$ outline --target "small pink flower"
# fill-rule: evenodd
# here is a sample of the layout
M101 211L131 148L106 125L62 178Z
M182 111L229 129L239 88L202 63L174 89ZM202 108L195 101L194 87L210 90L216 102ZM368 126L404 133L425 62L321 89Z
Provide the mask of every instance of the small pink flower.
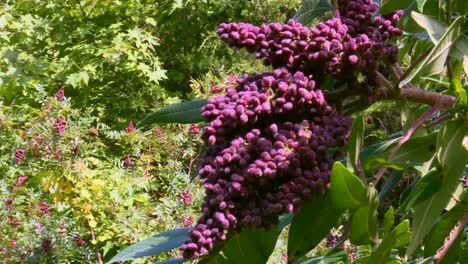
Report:
M20 165L22 164L23 158L25 151L26 150L20 149L16 149L15 152L15 159L17 164Z
M238 76L234 75L229 75L227 78L227 82L231 85L236 85L239 78Z
M192 124L189 129L189 134L194 135L196 135L200 133L200 129L198 125L196 124Z
M42 232L44 229L44 225L40 224L42 223L37 223L36 226L35 230L37 234L43 233Z
M13 209L13 203L14 199L10 197L6 199L5 206L7 210L11 212Z
M465 188L468 188L468 175L467 175L463 178L462 179L462 183Z
M82 237L77 236L76 235L73 239L76 244L80 246L84 246L86 243L83 239Z
M57 101L63 101L65 96L64 86L62 86L55 94L54 92L54 96Z
M128 133L132 133L135 132L135 128L133 123L134 122L130 121L126 129L127 134Z
M75 145L72 150L73 154L76 155L78 154L80 149L79 145Z
M128 168L131 167L132 159L131 161L131 156L129 155L128 154L124 160L124 166Z
M183 216L183 225L184 227L188 227L192 225L193 223L193 217L191 216L185 217L187 216Z
M9 241L9 245L11 249L16 249L16 240L12 239Z
M209 89L211 93L219 93L223 91L223 87L222 87L218 85L210 85L210 89Z
M23 185L24 183L28 178L27 176L20 176L20 178L19 176L15 185L16 189L17 188Z
M96 127L91 127L89 130L88 129L89 133L97 137L99 137L99 132L97 128Z
M288 263L288 257L287 253L282 253L282 259L284 263Z
M55 126L57 130L58 135L61 137L63 136L66 124L67 124L64 118L62 117L58 117L55 122Z
M190 205L190 204L192 201L192 196L190 192L188 191L183 191L180 193L180 197L183 201L186 206Z
M8 216L9 222L10 225L13 226L17 226L21 225L22 222L19 220L12 216Z
M51 215L48 204L44 202L39 202L38 205L39 209L43 212L38 216L42 216L42 214L46 214L44 215L49 216Z

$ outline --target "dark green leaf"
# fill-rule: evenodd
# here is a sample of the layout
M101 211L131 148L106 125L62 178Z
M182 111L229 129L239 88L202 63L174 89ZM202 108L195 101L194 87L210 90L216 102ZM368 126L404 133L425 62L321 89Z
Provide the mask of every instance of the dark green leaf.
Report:
M348 209L355 209L362 204L366 204L368 201L366 188L361 180L340 163L336 161L333 166L331 178L331 182L330 193L333 204L338 211L344 211Z
M316 197L308 204L295 214L294 218L290 227L288 239L288 260L294 261L302 257L311 250L316 247L336 224L342 212L335 210L332 203L329 191L327 193Z
M462 218L464 214L468 209L468 195L464 199L453 208L442 216L442 219L436 224L434 226L426 237L424 245L424 256L431 256L435 255L437 251L444 243L445 239L450 233L460 218Z
M281 233L283 229L291 223L294 217L294 214L292 213L287 213L279 216L278 233Z
M231 264L260 263L266 263L272 252L275 246L278 234L277 228L276 227L269 230L249 229L245 229L231 238L229 240L222 250L224 254Z
M350 242L354 245L362 245L370 243L375 243L376 235L377 235L378 219L377 220L378 214L377 209L379 202L377 190L371 185L369 187L368 200L366 204L362 204L354 213L352 217L350 236Z
M454 6L453 11L457 12L461 15L466 15L466 14L468 11L468 1L454 1Z
M411 1L405 0L384 0L379 10L380 13L385 14L390 13L396 10L400 9L404 9L408 7L410 5Z
M160 109L156 111L149 115L141 121L138 125L138 127L141 127L156 123L193 123L202 122L203 120L200 109L207 103L207 99L199 99L196 100L178 103L167 106Z
M437 157L442 167L443 176L442 185L437 193L433 195L430 199L417 205L415 209L412 230L412 237L408 248L407 255L411 256L416 248L420 244L432 227L450 200L452 195L459 183L459 179L463 173L468 160L468 142L467 137L468 133L464 120L459 119L447 123L440 129L437 141Z
M385 183L380 193L379 194L379 199L382 200L386 197L389 192L398 184L401 179L401 177L403 173L402 171L393 171L390 176L388 180Z
M314 257L307 258L296 262L293 263L295 264L333 264L340 263L340 261L346 261L348 255L347 251L341 250L331 250L322 256Z
M330 3L326 0L304 0L303 4L293 18L296 21L301 23L305 25L311 22L316 18L322 15L326 12L332 10L333 8Z
M381 242L375 251L371 255L369 259L368 263L386 263L393 248L397 248L402 246L408 243L410 239L409 224L409 220L405 220L383 238Z
M420 164L428 160L432 157L436 147L434 143L437 137L437 133L433 133L426 136L420 137L414 137L409 140L402 145L395 153L388 158L388 163L393 164L398 164L411 165Z
M418 181L413 189L409 195L405 200L400 206L397 213L401 214L406 211L420 203L425 201L437 192L442 184L442 173L437 170L432 170L428 173Z
M421 260L414 260L410 262L407 262L407 264L433 264L434 262L434 261L433 257L431 257Z
M362 116L358 116L354 121L353 124L347 147L347 154L348 152L347 161L347 165L349 169L353 168L356 173L359 173L358 166L357 167L359 155L363 143L364 135L364 120Z
M164 232L138 242L124 249L111 259L108 263L111 263L119 261L131 260L137 258L154 255L176 248L183 244L188 238L188 231L192 228L190 227L184 228L176 229Z
M412 81L413 79L422 75L429 75L435 73L441 72L444 68L445 62L450 50L462 33L462 27L464 23L464 17L460 17L453 22L437 44L429 54L413 71L409 73L405 79L400 82L399 86L402 87Z

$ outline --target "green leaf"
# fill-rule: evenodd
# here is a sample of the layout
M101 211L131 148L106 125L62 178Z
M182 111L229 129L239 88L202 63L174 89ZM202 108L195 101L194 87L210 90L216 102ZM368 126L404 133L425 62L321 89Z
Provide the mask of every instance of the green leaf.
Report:
M358 116L354 121L353 124L347 147L347 154L348 152L347 161L347 167L351 169L352 167L356 173L359 173L358 166L357 167L359 155L363 143L364 135L364 120L362 116Z
M369 187L368 199L367 203L360 206L354 213L352 217L351 227L350 234L350 242L354 245L362 245L376 242L375 240L377 235L378 219L378 215L377 208L379 203L378 194L377 190L371 184Z
M325 193L325 194L317 196L309 203L296 213L290 227L288 239L288 259L292 262L302 257L307 253L318 245L334 226L336 226L342 211L335 210L332 203L329 192Z
M412 11L411 16L420 26L426 30L431 40L434 44L437 44L447 30L447 26L437 20L423 14L416 12Z
M459 103L460 105L465 106L467 105L467 95L465 90L463 89L461 81L461 77L460 77L463 70L463 65L462 61L453 61L453 70L452 75L450 80L451 82L449 90L452 94L456 95Z
M435 142L437 137L437 133L432 133L428 135L420 137L414 137L410 139L406 142L392 155L387 159L388 163L392 164L396 164L413 165L422 163L428 160L432 157L434 152L436 148Z
M402 246L408 243L410 239L409 224L409 220L404 220L394 229L384 237L379 245L376 249L371 255L367 263L386 263L393 248L397 248Z
M379 199L382 200L386 197L389 192L398 184L401 179L403 172L401 171L396 171L396 170L392 172L389 178L386 182L379 194Z
M287 213L279 216L278 233L281 233L283 229L291 223L295 215L292 213Z
M178 103L167 106L160 109L156 111L149 115L140 122L136 127L141 127L156 123L195 123L204 121L201 115L201 107L207 104L207 99L200 99L196 100Z
M459 179L463 173L468 160L468 147L467 130L466 125L462 119L447 122L440 130L437 140L437 158L442 167L443 178L441 187L437 193L432 196L429 200L421 203L415 207L412 230L412 237L406 255L411 256L417 247L422 241L428 233L446 206L449 202L452 195L459 183Z
M442 184L442 173L437 170L432 170L424 176L418 181L413 189L409 195L405 200L400 206L397 213L401 214L406 211L420 203L425 201L437 192Z
M159 254L166 251L176 248L183 244L188 238L188 232L192 227L188 227L186 228L176 229L164 232L138 242L126 248L120 252L109 261L108 264L113 262L131 260L137 258Z
M245 229L231 238L229 240L222 250L224 254L231 264L260 263L266 263L275 246L278 234L277 228L271 228L270 230L250 229Z
M187 260L183 258L174 258L176 259L171 259L163 261L156 262L153 264L178 264L186 262Z
M407 262L407 264L434 264L434 258L432 257L427 258L422 260L414 260L410 262Z
M395 218L394 214L394 210L393 207L391 207L385 212L383 221L382 226L382 230L385 234L386 233L390 230L394 223Z
M324 14L325 12L333 10L333 8L330 3L326 0L304 0L303 4L293 18L296 21L301 23L305 25L311 22L316 18Z
M330 251L325 254L326 255L316 257L312 257L306 258L296 262L293 263L296 264L334 264L346 261L348 255L347 251L341 250L330 250Z
M408 7L410 5L411 1L405 0L384 0L383 3L380 8L379 11L381 14L385 14L390 13L396 10L400 9L404 9Z
M442 216L442 219L432 228L430 232L427 236L425 240L424 247L424 256L431 256L435 255L438 249L441 248L445 241L445 238L449 236L450 232L468 209L468 196L465 196L465 198L453 208ZM456 246L452 246L452 248L456 248ZM445 261L447 256L445 256L444 259Z
M422 75L429 75L435 73L441 72L444 68L445 62L450 50L462 33L462 27L464 23L464 17L460 17L455 20L429 54L413 71L409 73L405 79L400 82L399 86L402 87L412 81L413 79Z
M331 199L335 208L339 211L344 211L348 209L354 210L362 204L366 204L368 202L367 197L367 193L366 188L361 180L351 172L339 162L335 162L332 169L331 181L331 185L330 190Z

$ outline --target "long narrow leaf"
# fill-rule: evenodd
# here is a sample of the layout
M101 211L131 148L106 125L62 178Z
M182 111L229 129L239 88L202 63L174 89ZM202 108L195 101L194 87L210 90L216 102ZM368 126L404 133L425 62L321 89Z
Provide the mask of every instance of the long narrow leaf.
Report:
M200 99L196 100L178 103L167 106L156 111L149 115L141 121L138 125L138 127L141 127L156 123L195 123L204 121L201 115L201 107L207 104L207 99Z

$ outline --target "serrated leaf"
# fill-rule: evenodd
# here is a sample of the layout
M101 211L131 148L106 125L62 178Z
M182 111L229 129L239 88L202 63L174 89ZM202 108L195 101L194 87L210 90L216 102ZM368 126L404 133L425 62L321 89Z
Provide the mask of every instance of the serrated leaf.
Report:
M201 115L201 107L207 104L207 99L199 99L197 100L178 103L167 106L160 109L156 111L149 115L140 122L136 127L141 127L156 123L193 123L202 122L203 118Z
M417 247L422 241L428 233L448 203L459 182L459 179L463 173L468 160L468 150L467 129L463 119L448 122L440 129L437 141L437 158L442 167L443 178L441 187L438 192L432 196L429 200L421 203L415 207L412 230L412 237L407 252L407 256L411 256Z
M349 169L353 168L356 173L359 173L358 166L357 167L359 155L363 143L364 135L364 120L362 116L359 116L354 120L350 136L348 141L347 148L348 157L347 158L347 165Z
M294 16L293 19L298 22L303 23L301 24L305 25L311 22L316 18L322 15L326 12L332 10L333 8L330 3L326 0L304 0L303 4L302 5L298 11Z
M371 243L375 243L377 233L378 219L378 215L377 208L379 203L378 194L377 190L371 184L369 187L368 202L360 206L354 213L352 217L351 227L350 234L350 242L354 245L362 245Z
M335 162L333 166L330 184L331 184L330 191L331 199L335 208L339 211L344 211L348 209L354 210L362 204L366 204L368 201L366 188L361 180L351 172L339 162Z
M246 262L255 263L266 263L274 249L278 235L277 228L271 228L270 230L250 229L245 229L231 238L229 240L222 250L224 254L231 264L245 264Z
M347 251L341 250L331 250L322 256L305 258L305 259L295 262L293 263L296 264L331 264L340 263L340 261L344 261L346 260L348 255Z
M397 248L402 246L408 243L410 238L409 225L409 220L405 220L402 222L383 238L381 242L374 252L371 255L367 263L386 263L393 248Z
M462 34L462 28L464 21L464 17L459 17L452 23L440 40L435 46L426 58L412 71L407 75L407 77L400 82L399 86L402 87L410 82L415 78L420 76L424 74L426 75L441 72L444 68L445 62L451 48L457 40Z
M385 14L390 13L396 10L400 9L404 9L408 7L410 5L411 1L405 0L384 0L383 3L380 8L379 11L381 14Z
M109 261L108 264L120 261L130 260L142 257L155 255L178 247L184 243L188 238L188 232L191 228L191 227L176 229L164 232L138 242L126 248L120 252Z
M425 201L437 192L442 184L442 173L437 170L432 170L421 178L416 184L409 195L405 200L400 206L397 213L401 214L406 211L420 203Z
M288 260L292 262L302 257L318 245L334 226L336 226L339 218L342 212L335 210L332 203L329 192L325 193L325 194L317 196L309 203L296 213L290 227L288 239Z

